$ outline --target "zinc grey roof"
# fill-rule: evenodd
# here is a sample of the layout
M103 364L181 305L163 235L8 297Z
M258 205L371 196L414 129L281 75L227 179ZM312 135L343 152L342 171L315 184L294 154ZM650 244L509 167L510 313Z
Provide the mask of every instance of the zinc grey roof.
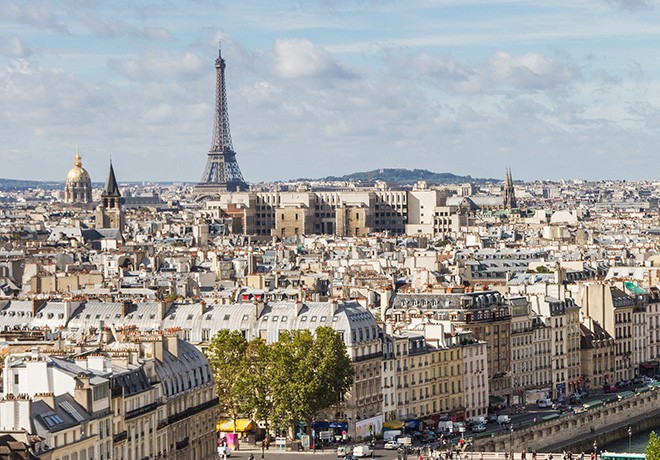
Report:
M54 433L79 425L82 421L88 421L93 418L69 393L65 393L55 396L55 408L52 408L42 400L34 401L31 406L31 416L37 432L40 435L47 432Z
M143 367L132 369L130 369L120 373L114 373L112 379L111 378L113 388L122 388L124 396L130 396L149 390L151 386Z
M163 361L156 361L155 371L159 377L166 396L171 397L202 385L213 385L210 367L206 358L202 352L186 341L178 340L178 352L176 357L166 350L164 352Z

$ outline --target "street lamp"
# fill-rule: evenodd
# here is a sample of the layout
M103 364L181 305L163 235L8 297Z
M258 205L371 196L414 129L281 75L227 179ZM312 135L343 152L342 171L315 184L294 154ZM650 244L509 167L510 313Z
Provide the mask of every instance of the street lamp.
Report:
M631 446L632 430L631 426L629 426L627 431L628 433L629 442L628 447L628 451L630 454L631 450Z

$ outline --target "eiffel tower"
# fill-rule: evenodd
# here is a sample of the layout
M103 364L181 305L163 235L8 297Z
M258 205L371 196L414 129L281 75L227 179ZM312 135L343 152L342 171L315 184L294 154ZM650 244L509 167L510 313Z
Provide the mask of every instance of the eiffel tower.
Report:
M236 159L236 153L233 149L229 125L225 79L225 70L226 64L219 50L219 55L215 62L216 76L216 87L215 110L212 144L208 153L207 162L201 180L195 187L194 192L198 197L215 195L219 193L247 190L248 186L244 180Z

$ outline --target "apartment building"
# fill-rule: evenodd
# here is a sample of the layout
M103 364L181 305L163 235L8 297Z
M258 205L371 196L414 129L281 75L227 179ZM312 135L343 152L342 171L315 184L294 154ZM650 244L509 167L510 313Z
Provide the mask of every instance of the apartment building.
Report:
M579 292L579 300L583 307L585 317L590 317L597 321L615 340L616 346L616 353L614 366L615 370L614 381L628 380L633 378L636 372L633 366L633 355L634 341L633 337L634 327L633 316L636 305L635 299L619 288L607 282L590 282L581 284Z
M526 404L526 391L536 387L534 379L535 369L534 363L535 355L535 350L533 324L533 320L529 303L524 296L508 297L509 303L511 307L511 378L512 404Z
M595 391L600 391L606 386L615 384L615 363L616 345L613 337L592 318L587 318L580 327L581 331L581 372L586 388Z
M217 411L217 400L207 359L198 349L174 336L124 335L121 341L113 341L107 329L101 336L101 342L65 347L59 346L58 351L33 349L30 353L9 354L3 378L5 391L0 402L0 417L8 426L34 426L34 433L44 439L35 448L39 455L58 460L123 459L127 460L164 457L184 460L213 459L217 456L215 426Z

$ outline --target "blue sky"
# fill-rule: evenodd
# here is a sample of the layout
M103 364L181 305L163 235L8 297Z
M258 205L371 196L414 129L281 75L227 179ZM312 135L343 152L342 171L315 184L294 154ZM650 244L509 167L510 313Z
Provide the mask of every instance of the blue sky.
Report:
M501 177L508 165L517 179L658 179L657 159L660 142L660 60L660 5L650 0L499 1L495 0L266 0L184 1L0 0L0 178L64 180L77 146L94 181L103 182L111 156L119 181L198 181L202 173L211 140L214 93L214 62L219 41L227 64L228 101L233 142L245 179L254 182L335 175L387 167L419 168L482 177Z

